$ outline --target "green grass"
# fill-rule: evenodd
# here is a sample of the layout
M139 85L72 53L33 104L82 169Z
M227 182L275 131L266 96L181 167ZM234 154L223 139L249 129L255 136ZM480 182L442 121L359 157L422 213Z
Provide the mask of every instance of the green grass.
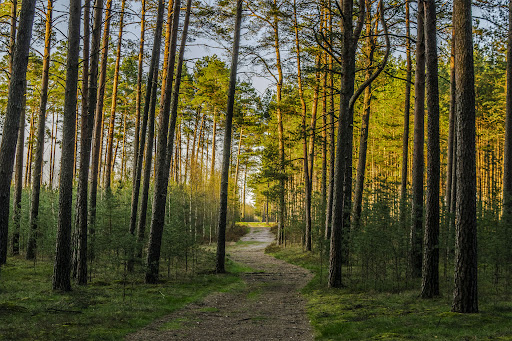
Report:
M158 285L147 285L142 282L143 274L138 273L122 280L114 280L109 277L95 279L87 286L73 286L73 291L65 293L51 291L52 264L48 261L35 264L17 257L8 259L8 264L1 269L0 286L0 340L119 340L129 333L141 328L156 319L174 311L213 292L219 291L238 290L244 286L239 274L251 269L227 261L228 274L220 275L205 272L173 280L162 280ZM214 268L212 254L199 261L204 268ZM171 329L180 327L175 323L163 328Z
M248 293L247 296L248 299L253 301L257 301L261 297L262 289L260 288L257 289Z
M187 322L187 319L185 318L176 318L178 319L174 319L165 323L160 326L160 330L178 330L182 328L183 326L183 322Z
M341 289L327 289L325 259L321 277L319 256L311 253L304 253L301 248L279 249L273 246L270 250L274 256L310 269L316 276L302 291L307 300L307 311L318 340L374 340L378 339L391 340L512 340L512 302L509 296L497 296L491 288L480 286L480 314L459 314L450 312L451 304L451 283L442 283L442 297L430 300L419 299L419 290L405 290L399 293L368 291L351 288L350 284Z

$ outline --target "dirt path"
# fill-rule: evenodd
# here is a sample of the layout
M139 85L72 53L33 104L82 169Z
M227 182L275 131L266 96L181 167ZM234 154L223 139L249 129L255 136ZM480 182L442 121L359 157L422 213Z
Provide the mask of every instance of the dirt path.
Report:
M134 334L128 335L127 340L241 340L313 340L313 333L305 312L305 303L298 292L313 276L306 270L264 254L264 248L275 239L269 228L255 227L242 239L246 244L228 248L228 253L235 262L246 264L259 272L244 274L243 279L246 284L245 289L224 293L213 293L200 302L192 304L153 323Z

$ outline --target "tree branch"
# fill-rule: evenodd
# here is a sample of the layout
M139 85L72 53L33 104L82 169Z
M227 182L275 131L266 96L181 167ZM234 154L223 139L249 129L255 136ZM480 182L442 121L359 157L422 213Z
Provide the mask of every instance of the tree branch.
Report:
M355 92L350 99L349 104L349 110L353 110L355 103L358 98L363 92L378 76L382 72L385 67L387 63L390 52L390 41L388 33L388 29L387 24L385 20L384 15L383 1L380 0L379 4L379 8L381 13L381 20L383 28L385 34L386 46L386 52L384 57L381 63L378 68L367 80L363 82Z

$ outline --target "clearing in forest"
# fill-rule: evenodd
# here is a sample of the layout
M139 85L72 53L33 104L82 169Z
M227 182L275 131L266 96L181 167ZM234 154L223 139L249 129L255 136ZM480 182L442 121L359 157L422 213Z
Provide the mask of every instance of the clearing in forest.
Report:
M298 292L312 277L311 273L304 269L264 254L264 248L274 240L274 236L267 227L251 227L250 232L235 245L228 248L229 256L234 261L248 266L255 271L243 275L245 286L227 292L211 294L201 301L188 306L154 322L143 329L128 336L126 340L287 340L313 340L313 332L305 311L305 301Z

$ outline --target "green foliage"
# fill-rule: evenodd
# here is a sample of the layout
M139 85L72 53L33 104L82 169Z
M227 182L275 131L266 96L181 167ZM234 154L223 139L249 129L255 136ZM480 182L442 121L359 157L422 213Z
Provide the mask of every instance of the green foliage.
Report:
M239 274L246 269L231 262L227 262L228 275L207 274L206 269L214 268L214 255L203 251L197 254L197 274L191 277L185 276L164 281L156 285L144 285L139 275L126 275L123 279L110 277L105 273L96 277L90 285L77 287L70 293L52 292L51 287L52 261L41 261L37 266L19 257L9 259L9 264L2 268L0 286L0 340L119 340L129 333L141 328L157 318L172 312L215 291L225 291L241 286Z
M485 339L511 339L510 321L512 314L512 305L509 295L497 294L487 295L480 300L481 314L459 314L450 312L451 302L451 281L442 281L443 296L432 300L419 300L419 289L409 289L396 293L374 291L370 288L355 288L350 285L345 288L335 290L326 288L327 273L323 269L325 261L320 258L319 254L303 253L301 249L296 247L283 249L274 247L271 251L274 256L309 269L315 274L314 279L302 290L307 300L307 311L318 340L372 340L377 339L400 340L431 340L435 339L454 340ZM482 291L490 294L493 288L480 280ZM351 276L361 276L357 272L353 268ZM344 268L344 273L350 270Z

